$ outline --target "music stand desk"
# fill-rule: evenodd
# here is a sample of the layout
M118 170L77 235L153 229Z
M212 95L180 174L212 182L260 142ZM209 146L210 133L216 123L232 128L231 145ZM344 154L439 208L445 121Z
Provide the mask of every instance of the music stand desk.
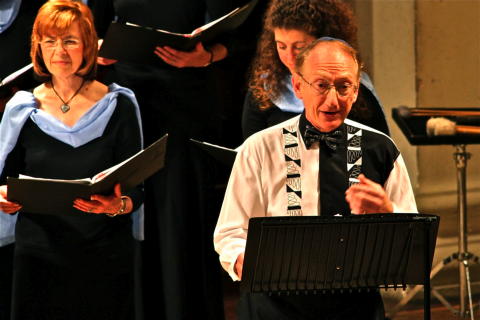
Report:
M457 135L428 136L426 130L426 122L433 116L431 115L416 116L408 114L407 110L415 110L415 108L405 108L400 107L392 109L392 117L399 127L411 145L450 145L473 144L480 144L480 135L465 134ZM428 108L428 110L437 110L443 112L451 111L453 115L455 111L479 111L479 109L467 108L450 109L440 108ZM442 116L455 121L456 116Z
M263 217L250 219L241 284L241 290L253 293L281 294L285 293L308 294L356 290L377 290L381 288L404 288L412 284L422 284L429 288L430 284L430 273L438 231L439 217L433 215L411 214L370 214L358 216L338 217L308 216L296 217ZM424 299L424 319L430 319L430 290L425 290Z

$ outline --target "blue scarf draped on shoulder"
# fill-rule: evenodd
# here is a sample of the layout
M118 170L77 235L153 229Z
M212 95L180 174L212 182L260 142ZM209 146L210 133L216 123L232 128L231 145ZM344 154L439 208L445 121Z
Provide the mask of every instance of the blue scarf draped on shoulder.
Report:
M51 115L37 108L37 103L32 93L25 91L18 91L7 104L0 126L0 173L2 172L8 155L14 148L24 124L29 118L44 132L52 137L76 148L85 144L97 138L101 137L116 107L118 94L122 94L131 100L135 107L138 122L141 136L141 145L143 149L143 139L140 112L138 104L134 94L131 90L112 83L109 87L109 92L81 117L73 127L69 127ZM8 215L0 212L0 247L14 242L14 228L17 215ZM143 240L143 205L132 214L133 224L133 234L136 239Z
M285 79L282 80L285 90L279 93L279 94L275 99L271 99L273 103L281 110L285 112L290 112L299 114L303 112L304 108L303 102L301 99L297 98L294 92L292 84L292 75L288 74Z
M13 22L16 18L18 14L20 8L21 2L21 0L1 0L0 3L0 34L8 28Z

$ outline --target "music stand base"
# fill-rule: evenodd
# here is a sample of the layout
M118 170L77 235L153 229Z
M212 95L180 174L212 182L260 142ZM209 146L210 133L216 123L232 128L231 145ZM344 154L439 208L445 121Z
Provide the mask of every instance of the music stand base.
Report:
M431 291L434 296L449 310L455 315L461 318L465 318L469 316L473 319L473 306L471 290L471 283L469 275L469 261L480 264L480 257L479 257L469 252L462 253L456 252L445 258L433 268L430 275L430 279L432 279L445 267L452 262L456 261L459 263L458 268L465 267L467 276L466 283L468 290L468 294L470 311L461 312L453 307L438 291L433 285ZM392 317L412 299L423 287L422 285L417 285L406 290L405 295L392 309L388 314L389 317Z

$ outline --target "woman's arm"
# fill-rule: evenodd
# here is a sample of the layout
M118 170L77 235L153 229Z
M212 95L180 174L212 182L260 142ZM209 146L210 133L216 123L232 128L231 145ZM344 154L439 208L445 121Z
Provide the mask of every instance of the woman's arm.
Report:
M119 163L129 158L141 150L141 133L134 106L131 100L120 94L119 94L116 108L120 115L116 119L117 123L115 123L116 131L116 143L113 158L114 163ZM129 190L121 190L120 185L117 183L112 194L107 196L101 195L92 195L90 200L78 199L74 200L74 207L81 211L98 214L107 214L111 216L130 213L136 210L143 202L143 189L142 184Z
M4 213L11 214L16 212L20 210L22 206L19 204L14 202L8 201L8 192L6 182L8 176L17 177L19 173L23 171L24 167L23 154L21 146L18 143L13 150L9 153L7 157L2 171L0 175L0 210Z

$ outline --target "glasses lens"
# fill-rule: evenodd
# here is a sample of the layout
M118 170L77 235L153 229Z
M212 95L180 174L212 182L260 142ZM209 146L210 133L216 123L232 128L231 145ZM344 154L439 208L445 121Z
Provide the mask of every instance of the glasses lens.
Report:
M321 95L323 95L327 94L331 87L330 84L324 81L316 81L312 83L312 87Z
M78 40L68 39L70 40L65 40L61 43L63 43L63 47L67 49L73 49L78 48L79 44L79 42Z
M56 41L51 39L46 39L48 40L43 40L41 43L42 46L46 48L52 48L56 46Z
M74 49L79 47L80 43L78 40L74 39L67 39L65 40L60 40L61 46L66 49ZM54 39L47 39L42 41L41 40L41 44L44 48L48 49L52 49L56 47L58 41Z
M351 94L353 91L353 85L349 83L346 83L342 84L335 86L336 90L337 91L339 95L343 96L347 96Z
M328 82L324 80L318 80L311 83L304 78L303 75L299 74L305 82L320 95L327 95L330 90L330 89L334 88L338 95L342 97L349 96L355 91L356 87L352 84L349 82L345 82L333 85Z

